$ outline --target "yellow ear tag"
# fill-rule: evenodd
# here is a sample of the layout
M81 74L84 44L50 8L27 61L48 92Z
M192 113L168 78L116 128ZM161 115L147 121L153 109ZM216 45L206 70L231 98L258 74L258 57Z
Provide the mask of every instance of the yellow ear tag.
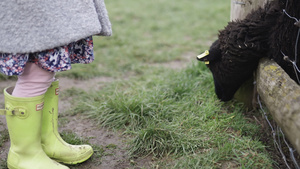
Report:
M209 61L205 61L205 64L208 65L209 63Z
M201 59L209 55L209 51L207 49L205 52L197 56L198 59Z

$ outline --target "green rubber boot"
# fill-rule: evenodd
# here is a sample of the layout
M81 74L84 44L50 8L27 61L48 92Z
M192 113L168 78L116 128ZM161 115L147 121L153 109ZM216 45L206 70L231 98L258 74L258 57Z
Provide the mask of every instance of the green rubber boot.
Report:
M93 153L92 147L88 145L71 145L65 142L61 137L58 132L58 127L57 123L58 119L58 106L59 84L59 80L55 80L48 89L45 95L45 102L43 111L42 128L42 146L46 154L51 158L56 161L68 164L76 164L81 163L85 161L91 157Z
M42 112L44 101L44 95L39 96L35 97L15 97L11 95L14 87L4 89L5 103L5 110L1 110L1 114L6 114L6 117L10 140L11 142L7 160L7 165L9 169L68 169L68 167L64 166L49 158L45 153L42 148L41 143L41 132Z

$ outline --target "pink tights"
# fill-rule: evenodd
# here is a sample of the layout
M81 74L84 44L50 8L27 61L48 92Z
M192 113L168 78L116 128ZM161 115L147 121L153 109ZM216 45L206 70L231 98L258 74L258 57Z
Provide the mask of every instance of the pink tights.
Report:
M13 92L12 95L16 97L30 97L39 96L45 94L47 90L50 86L54 79L55 73L47 71L37 66L36 64L32 63L26 63L26 65L24 71L21 75L19 75Z

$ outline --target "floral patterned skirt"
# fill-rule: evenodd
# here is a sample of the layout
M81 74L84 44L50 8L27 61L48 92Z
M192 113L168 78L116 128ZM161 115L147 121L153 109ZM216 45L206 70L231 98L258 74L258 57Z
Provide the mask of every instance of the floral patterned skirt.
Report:
M93 47L93 41L92 36L81 40L71 43L67 45L40 52L32 53L10 54L12 53L0 53L0 72L6 75L10 76L15 75L19 75L23 73L25 66L26 62L31 62L36 64L43 69L52 72L58 72L67 70L71 69L71 64L80 63L86 64L90 63L94 60Z

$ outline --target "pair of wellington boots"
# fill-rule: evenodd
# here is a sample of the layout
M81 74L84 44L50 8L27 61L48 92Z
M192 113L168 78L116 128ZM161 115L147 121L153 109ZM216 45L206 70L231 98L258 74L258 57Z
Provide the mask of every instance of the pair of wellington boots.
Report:
M92 147L88 145L71 145L65 142L60 136L57 129L58 109L59 80L53 82L44 95L33 97L15 97L11 95L13 87L4 89L5 103L5 108L4 112L6 116L7 123L11 144L7 160L7 165L9 169L68 169L68 167L57 162L61 162L67 164L75 164L83 162L90 158L93 153Z

